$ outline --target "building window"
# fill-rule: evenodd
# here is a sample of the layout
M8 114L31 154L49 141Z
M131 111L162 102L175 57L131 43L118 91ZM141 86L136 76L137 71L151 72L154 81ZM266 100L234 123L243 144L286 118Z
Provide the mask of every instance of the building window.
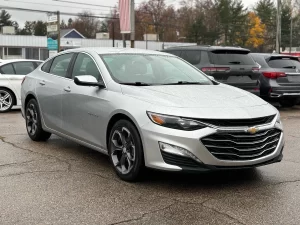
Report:
M22 48L8 48L8 55L11 56L22 56Z
M39 60L39 49L37 48L26 48L26 59L32 59Z
M49 50L47 49L40 49L40 60L45 60L49 58Z

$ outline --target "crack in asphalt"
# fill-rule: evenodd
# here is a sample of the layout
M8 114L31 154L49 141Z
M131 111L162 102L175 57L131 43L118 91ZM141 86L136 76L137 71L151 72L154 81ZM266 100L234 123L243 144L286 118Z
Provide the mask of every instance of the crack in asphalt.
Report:
M67 172L63 170L56 170L50 171L52 170L47 170L45 171L30 171L18 173L9 174L1 176L0 177L0 178L4 178L9 177L18 176L28 174L43 173L50 173L63 172Z
M152 210L149 211L144 213L140 216L139 217L125 220L113 223L108 224L111 225L116 225L120 224L127 223L135 221L139 221L143 219L146 216L150 214L156 213L157 212L166 210L170 208L177 203L175 200L174 202L168 205L158 209Z
M296 138L300 138L299 136L291 135L286 135L288 136Z
M28 152L40 155L50 158L52 158L56 159L56 160L61 162L67 164L68 166L67 170L70 170L72 166L69 162L58 157L52 155L39 152L34 151L26 148L21 147L16 144L5 140L6 137L0 136L0 139L3 143L8 144L14 147L15 148L25 151L29 151Z
M0 164L0 167L11 166L15 165L19 165L28 163L36 161L37 160L31 160L27 161L13 163L3 164Z

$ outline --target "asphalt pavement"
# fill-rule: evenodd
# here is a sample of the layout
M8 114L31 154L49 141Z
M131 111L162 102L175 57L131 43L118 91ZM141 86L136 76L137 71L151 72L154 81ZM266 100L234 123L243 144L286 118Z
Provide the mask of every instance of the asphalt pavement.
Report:
M53 135L47 143L36 143L31 141L27 135L24 121L19 110L15 110L10 113L0 115L0 224L18 224L22 225L45 224L152 224L156 225L175 224L223 224L300 224L300 107L280 109L285 131L286 143L282 162L254 169L239 171L214 172L205 174L192 174L165 173L154 171L148 171L143 181L136 183L127 183L118 179L109 163L107 156Z

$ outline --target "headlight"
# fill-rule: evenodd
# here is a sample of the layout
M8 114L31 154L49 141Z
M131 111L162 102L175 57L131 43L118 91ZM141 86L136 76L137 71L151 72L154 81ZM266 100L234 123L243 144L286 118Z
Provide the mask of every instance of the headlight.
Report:
M173 116L163 115L150 112L147 112L148 115L152 122L158 125L170 128L189 131L194 130L205 128L206 126L196 121L182 118Z
M280 113L278 112L276 120L276 122L280 124L281 122Z

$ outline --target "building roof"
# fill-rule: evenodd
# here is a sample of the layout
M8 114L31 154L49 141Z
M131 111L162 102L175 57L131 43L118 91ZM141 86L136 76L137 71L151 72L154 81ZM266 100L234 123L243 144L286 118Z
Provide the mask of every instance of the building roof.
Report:
M83 38L85 38L82 34L75 29L61 29L60 32L60 37L63 38L72 32L76 32L77 34Z

